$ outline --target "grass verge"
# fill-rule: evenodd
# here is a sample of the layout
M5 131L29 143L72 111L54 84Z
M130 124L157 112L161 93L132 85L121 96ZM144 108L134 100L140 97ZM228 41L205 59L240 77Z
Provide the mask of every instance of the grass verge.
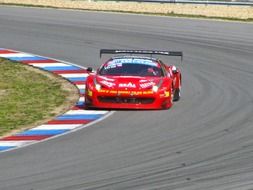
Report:
M43 71L24 65L12 62L8 60L0 58L0 136L12 133L21 130L33 127L36 125L41 124L66 111L78 100L78 92L76 88L68 82L61 78L47 72Z

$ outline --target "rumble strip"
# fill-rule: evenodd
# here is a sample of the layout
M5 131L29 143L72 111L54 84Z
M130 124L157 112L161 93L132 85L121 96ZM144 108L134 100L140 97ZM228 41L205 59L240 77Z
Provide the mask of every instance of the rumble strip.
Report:
M65 113L48 122L44 124L31 129L20 132L14 135L5 137L0 140L0 152L6 151L35 143L44 140L61 135L74 131L78 129L86 127L105 118L110 115L111 115L109 111L99 110L100 111L92 110L85 110L81 107L84 103L85 81L88 74L85 69L79 66L69 63L62 61L30 54L7 49L0 48L0 57L6 58L15 61L35 67L44 70L48 71L61 76L69 81L79 89L79 100L73 108Z

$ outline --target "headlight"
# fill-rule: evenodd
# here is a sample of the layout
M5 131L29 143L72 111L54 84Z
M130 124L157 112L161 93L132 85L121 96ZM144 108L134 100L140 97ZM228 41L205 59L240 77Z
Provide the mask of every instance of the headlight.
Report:
M101 90L101 86L97 81L95 76L94 79L94 84L97 91Z
M159 89L163 81L162 78L158 83L158 84L153 86L152 89L153 92L158 92Z
M159 88L158 86L153 86L152 89L153 92L157 92Z
M101 90L101 85L99 84L95 84L95 87L97 91Z

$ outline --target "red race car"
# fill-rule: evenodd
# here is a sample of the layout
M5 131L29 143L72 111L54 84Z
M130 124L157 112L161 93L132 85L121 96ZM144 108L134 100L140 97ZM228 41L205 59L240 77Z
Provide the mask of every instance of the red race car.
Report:
M97 71L93 73L90 67L86 70L90 73L86 80L85 101L85 106L88 108L124 109L165 109L169 108L173 105L173 101L177 101L180 99L181 81L181 72L173 65L165 65L160 59L152 57L153 55L180 56L182 62L183 53L180 52L145 50L125 50L103 49L100 52L100 57L104 54L121 54L110 58ZM151 55L150 57L146 55Z

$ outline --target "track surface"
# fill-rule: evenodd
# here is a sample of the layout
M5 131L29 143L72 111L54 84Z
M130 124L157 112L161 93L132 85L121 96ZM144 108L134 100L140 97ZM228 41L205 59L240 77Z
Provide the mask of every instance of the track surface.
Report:
M0 190L79 190L90 189L121 190L127 189L202 190L246 190L253 189L253 53L253 25L239 23L141 16L67 11L0 7L0 41L1 47L16 49L73 62L81 65L99 67L98 50L102 48L139 48L184 50L184 64L180 66L183 73L183 96L180 102L176 103L172 109L164 111L119 111L107 119L93 126L68 135L16 150L0 154Z

